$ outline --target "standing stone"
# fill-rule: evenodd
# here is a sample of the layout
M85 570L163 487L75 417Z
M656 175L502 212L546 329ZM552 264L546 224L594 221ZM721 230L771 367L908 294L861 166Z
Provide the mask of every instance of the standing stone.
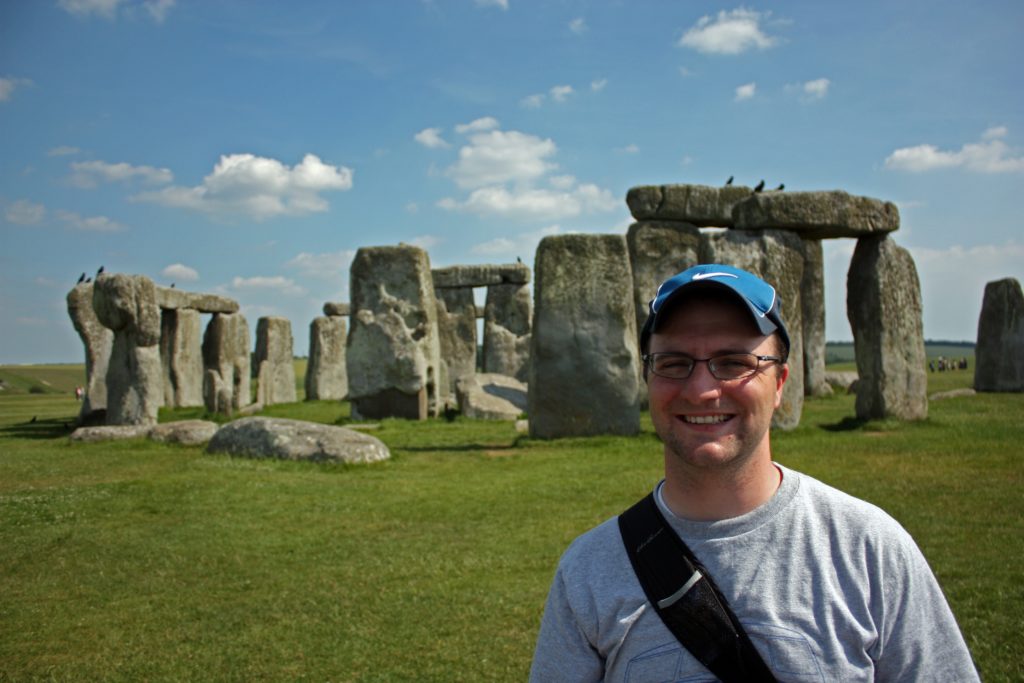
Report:
M250 340L248 323L241 313L227 314L218 313L213 315L205 331L202 347L205 371L203 394L205 406L209 412L229 414L251 403L250 369L251 365L249 346Z
M639 432L638 378L636 370L639 356L631 274L625 236L606 234L571 234L545 237L538 247L536 258L535 307L532 329L528 397L529 428L531 436L543 438L601 434L633 435Z
M529 372L530 344L532 308L530 291L527 284L495 284L488 287L484 317L483 368L485 372L513 377L520 381L527 381Z
M800 238L794 233L774 230L756 231L731 230L720 233L704 235L701 250L701 263L720 263L748 270L773 285L780 299L781 314L789 333L791 345L788 358L789 376L784 387L781 406L774 412L772 426L783 429L793 429L799 424L804 397L801 287L804 261L803 248Z
M348 395L348 383L345 356L345 350L347 331L346 318L341 316L323 316L315 318L311 323L309 334L309 355L305 381L305 400L342 400Z
M476 309L472 287L459 287L457 288L435 288L438 305L438 328L441 362L447 379L448 393L453 394L458 381L465 378L472 378L476 371L477 359L477 329L475 315Z
M290 321L282 317L262 317L257 321L256 342L254 361L259 369L258 396L262 405L269 405L294 402L297 400L294 366L293 342Z
M825 377L826 367L825 311L824 266L823 250L821 240L810 240L806 239L802 241L804 260L803 276L801 284L801 295L804 367L804 390L806 396L826 396L832 394L832 389Z
M396 246L364 247L359 249L350 268L350 284L352 313L347 352L349 395L354 416L375 419L389 416L422 419L439 414L440 348L437 321L437 306L428 255L423 249L405 244Z
M113 342L113 332L102 324L97 318L93 308L93 283L82 283L73 288L67 295L67 308L74 327L82 340L85 350L86 385L78 422L83 423L89 421L93 414L102 415L106 409L107 401L106 375Z
M192 309L163 309L161 313L161 328L160 351L163 373L164 405L171 407L203 406L203 396L202 391L204 373L201 344L201 321L199 311Z
M650 300L654 299L658 286L665 280L699 263L699 254L701 238L699 229L694 224L677 221L641 221L632 224L628 229L627 240L632 271L637 330L641 330L648 316Z
M110 358L106 374L107 396L106 425L156 425L159 406L163 402L162 367L158 345L161 331L161 318L153 282L143 275L104 274L96 278L93 290L93 306L98 320L114 332Z
M986 283L981 313L979 319L975 355L975 371L974 386L977 391L994 392L1024 392L1024 296L1020 282L1012 277Z
M847 312L853 335L859 381L856 392L856 414L859 419L893 418L906 420L924 419L927 415L927 383L920 286L915 265L910 253L885 236L871 236L858 239L847 276Z

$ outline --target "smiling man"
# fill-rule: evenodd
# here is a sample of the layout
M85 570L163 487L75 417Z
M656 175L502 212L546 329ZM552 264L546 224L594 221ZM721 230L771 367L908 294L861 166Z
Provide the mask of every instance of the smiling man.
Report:
M664 447L665 477L650 495L617 519L611 519L575 540L562 557L549 594L531 672L531 681L711 681L715 680L846 681L977 681L969 652L941 591L922 554L906 531L882 510L772 461L769 426L788 376L789 338L774 287L748 272L723 265L701 265L678 274L661 284L640 337L652 421Z

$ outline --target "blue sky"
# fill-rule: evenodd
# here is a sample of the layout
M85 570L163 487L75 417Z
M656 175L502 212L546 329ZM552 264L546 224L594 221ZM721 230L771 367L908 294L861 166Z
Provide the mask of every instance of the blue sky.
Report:
M922 282L926 337L974 340L985 281L1024 276L1024 235L1019 200L1024 184L1024 109L1020 74L1024 3L910 1L726 3L683 1L616 2L495 0L340 2L267 2L167 0L16 0L0 4L0 345L0 363L82 361L82 348L67 316L64 297L80 274L98 269L146 274L160 284L225 294L240 301L252 327L262 314L291 318L297 353L306 353L309 323L326 301L347 301L349 262L358 247L406 242L427 247L434 265L531 261L541 236L569 232L625 232L631 221L623 198L630 186L661 183L784 182L789 190L841 189L897 202L903 225L893 237L914 255ZM854 243L845 239L826 245L827 337L851 339L845 315L845 274Z

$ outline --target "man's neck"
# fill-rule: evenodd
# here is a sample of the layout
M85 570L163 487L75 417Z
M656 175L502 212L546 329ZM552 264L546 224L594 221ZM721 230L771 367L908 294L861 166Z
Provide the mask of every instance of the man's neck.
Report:
M674 514L682 518L697 521L715 521L737 517L753 510L770 500L781 484L782 472L768 457L759 459L738 470L731 470L681 468L667 456L666 461L666 480L662 492L664 502Z

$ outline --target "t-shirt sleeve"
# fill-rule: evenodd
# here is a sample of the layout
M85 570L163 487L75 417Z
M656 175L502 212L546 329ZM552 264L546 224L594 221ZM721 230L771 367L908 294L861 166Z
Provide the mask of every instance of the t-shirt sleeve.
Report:
M532 683L591 682L604 680L604 662L582 628L580 616L571 604L566 582L566 575L563 561L555 575L547 600L537 642L529 679Z
M980 681L966 644L944 595L925 558L911 538L903 532L903 542L886 572L883 601L886 611L874 654L876 665L876 681Z

